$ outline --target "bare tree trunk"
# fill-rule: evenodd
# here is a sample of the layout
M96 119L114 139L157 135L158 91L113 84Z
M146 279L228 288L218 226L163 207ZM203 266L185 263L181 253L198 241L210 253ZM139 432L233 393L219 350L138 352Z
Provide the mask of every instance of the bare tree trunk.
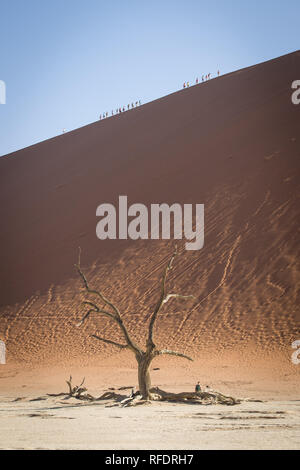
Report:
M138 374L139 390L141 395L144 400L148 400L152 397L150 395L151 381L150 374L149 370L151 361L152 361L153 357L146 353L147 354L143 353L140 357L137 357L138 365Z

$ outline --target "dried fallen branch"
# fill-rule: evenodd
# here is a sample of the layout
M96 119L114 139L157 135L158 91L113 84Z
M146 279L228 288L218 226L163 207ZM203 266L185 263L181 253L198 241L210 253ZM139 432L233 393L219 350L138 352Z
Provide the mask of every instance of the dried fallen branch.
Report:
M56 394L47 394L47 396L54 397L64 397L67 399L74 398L83 401L88 401L93 402L91 401L111 400L120 401L124 400L124 396L111 391L107 391L100 396L99 397L95 397L88 393L87 392L87 388L83 386L85 379L85 377L82 381L80 385L76 386L72 386L72 376L70 376L69 380L66 380L69 390L68 392L63 392Z
M157 387L150 390L155 398L156 396L158 401L186 402L202 404L214 404L235 405L241 403L241 400L228 396L222 394L218 392L213 391L209 392L204 391L202 392L184 392L177 393L165 392Z
M218 392L183 392L177 393L167 392L156 387L150 390L151 394L152 401L161 401L181 403L189 404L208 405L220 404L230 406L240 404L242 400L238 399L228 396L226 396ZM120 403L120 406L135 406L139 404L146 402L138 392L134 397L127 399Z
M167 392L157 387L150 388L151 398L154 401L163 401L190 404L207 405L220 404L230 406L236 405L245 400L242 400L227 396L215 391L191 392L183 392L177 393ZM95 397L87 393L87 389L83 386L85 378L79 386L72 386L72 378L71 376L66 382L69 388L69 392L54 394L48 394L48 396L55 397L60 397L64 395L65 399L74 398L83 401L88 401L90 402L111 400L116 404L112 406L118 406L125 407L141 405L150 403L149 400L144 399L143 395L138 391L128 396L121 395L112 391L106 391L100 397ZM119 389L127 389L130 387L122 387Z
M72 378L71 374L69 380L66 380L69 390L69 392L64 393L64 392L57 394L48 394L48 396L55 397L65 396L66 399L71 398L75 398L81 400L86 400L93 401L95 398L89 394L84 392L87 392L87 388L83 386L85 379L84 377L82 381L79 385L72 386Z

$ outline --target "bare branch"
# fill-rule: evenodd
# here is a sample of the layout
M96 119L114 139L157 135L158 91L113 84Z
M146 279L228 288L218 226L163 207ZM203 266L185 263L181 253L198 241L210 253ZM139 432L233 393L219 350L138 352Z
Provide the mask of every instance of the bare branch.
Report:
M79 388L83 386L81 385L83 385L85 381L85 377L84 377L81 383L78 387Z
M120 313L117 307L99 291L90 288L87 280L83 272L82 273L80 262L81 264L81 249L79 246L79 251L78 264L75 264L76 269L77 267L78 272L84 283L84 285L88 293L97 295L104 303L105 304L111 307L117 316L120 317Z
M93 307L97 313L100 313L107 316L116 321L117 320L116 316L107 311L103 309L98 307L97 305L92 302L88 301L83 301L84 306L85 305L89 305Z
M184 354L180 353L171 350L167 350L166 349L162 350L158 350L157 353L159 355L167 354L170 355L181 357L186 359L190 361L192 361L194 360L190 357Z
M105 339L96 335L91 335L91 337L93 337L99 340L108 344L111 344L120 348L121 349L129 348L128 347L128 345L123 345L107 339Z
M93 308L88 310L88 311L81 320L81 321L76 324L77 327L80 327L87 319L90 315L93 312L102 314L116 321L118 321L114 315L112 314L111 313L99 308L96 304L93 303L88 301L84 301L83 304L92 306Z
M76 327L78 327L82 326L84 322L85 322L92 312L97 312L97 310L91 309L84 315L84 316L76 325Z
M163 304L165 304L172 298L176 298L186 300L194 299L196 298L192 295L188 295L172 294L168 294L163 301Z
M76 398L81 399L82 392L83 393L87 391L88 390L84 387L81 386L85 383L85 379L84 377L80 385L77 386L77 385L73 387L72 384L72 377L70 374L70 378L65 382L68 384L69 390L69 397L73 397ZM62 394L57 394L59 395L53 395L55 396L59 396Z
M72 376L70 375L69 381L66 381L67 385L68 384L69 389L69 393L71 396L73 391L72 382Z
M96 311L100 310L99 309L98 305L90 301L83 301L82 304L84 305L88 305L92 307L94 307L92 308Z
M98 313L101 313L111 318L118 323L123 333L127 343L129 349L130 349L136 354L142 354L142 350L134 343L129 334L123 322L119 309L99 291L90 288L87 280L84 274L81 269L81 250L79 246L78 264L74 266L76 266L78 272L84 283L85 288L88 293L97 295L102 301L106 305L112 308L114 314L110 313L105 310L100 308L95 304L86 300L84 303L93 307L93 309L88 312L83 319L78 325L79 327L94 310Z
M122 330L127 343L128 344L128 348L132 350L134 353L135 354L141 355L142 354L142 350L141 349L131 338L127 330L127 329L123 323L123 321L120 316L120 318L116 320L120 326L120 327Z
M169 270L172 269L173 262L177 254L177 246L175 246L175 249L164 271L161 286L161 293L153 314L150 321L149 327L149 331L147 345L150 349L155 347L154 343L153 342L153 332L154 324L156 320L158 314L164 302L166 293L165 292L165 286L168 273Z

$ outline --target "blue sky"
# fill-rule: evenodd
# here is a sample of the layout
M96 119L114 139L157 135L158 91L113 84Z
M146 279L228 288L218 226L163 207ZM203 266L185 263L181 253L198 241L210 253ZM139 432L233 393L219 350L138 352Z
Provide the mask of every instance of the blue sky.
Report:
M0 104L0 156L62 133L63 128L70 130L95 121L101 113L140 99L145 103L180 89L185 80L195 81L195 77L210 72L215 75L218 69L225 73L276 57L299 49L300 9L300 0L149 0L0 0L0 79L6 82L6 105Z

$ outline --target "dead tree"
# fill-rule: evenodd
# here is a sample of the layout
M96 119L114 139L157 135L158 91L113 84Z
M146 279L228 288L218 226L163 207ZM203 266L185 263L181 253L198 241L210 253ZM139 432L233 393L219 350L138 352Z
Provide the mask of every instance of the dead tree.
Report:
M87 280L81 268L80 259L80 248L79 255L78 264L75 265L79 274L83 281L87 293L96 297L101 301L101 305L86 299L82 304L89 307L88 311L77 326L80 326L87 320L91 313L96 313L104 316L115 322L122 332L124 339L124 345L108 339L106 339L95 334L92 337L107 344L112 345L121 349L130 349L134 354L138 364L138 376L139 390L143 400L147 400L151 399L150 389L151 383L149 368L152 361L157 356L166 354L184 358L192 362L193 359L184 354L167 349L159 349L154 342L153 336L155 323L162 308L170 299L193 299L194 297L190 295L183 295L166 292L166 284L168 273L172 269L174 260L177 254L177 248L176 248L165 268L163 274L161 284L161 292L158 300L150 319L147 341L146 342L146 347L142 349L131 337L123 321L119 308L99 290L91 289Z

